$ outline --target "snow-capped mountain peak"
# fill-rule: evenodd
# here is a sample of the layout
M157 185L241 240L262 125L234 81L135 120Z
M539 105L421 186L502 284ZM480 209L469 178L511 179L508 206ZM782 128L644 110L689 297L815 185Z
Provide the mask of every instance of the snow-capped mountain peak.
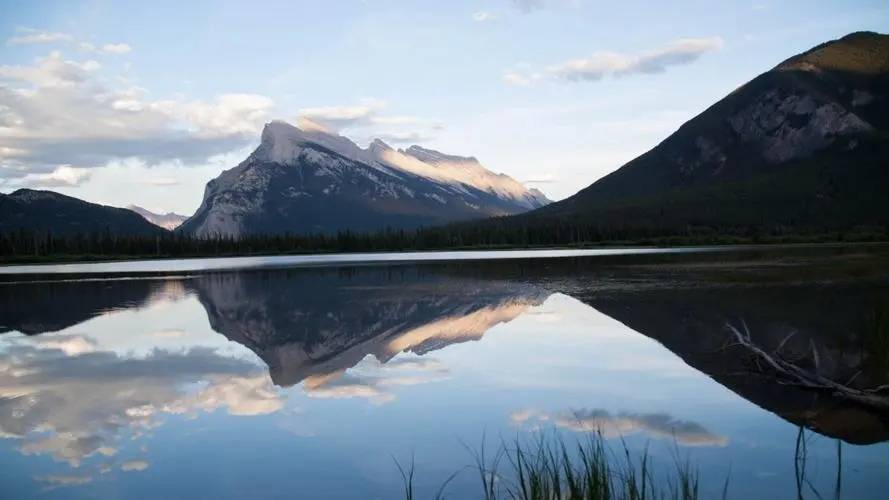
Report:
M475 158L450 155L417 146L398 151L379 139L374 140L364 149L350 139L310 122L301 122L299 127L280 121L274 121L264 126L259 147L243 162L208 183L203 203L194 216L182 226L182 230L202 236L284 232L328 232L346 229L363 231L391 227L413 227L489 216L514 214L540 207L550 201L507 176L488 171Z

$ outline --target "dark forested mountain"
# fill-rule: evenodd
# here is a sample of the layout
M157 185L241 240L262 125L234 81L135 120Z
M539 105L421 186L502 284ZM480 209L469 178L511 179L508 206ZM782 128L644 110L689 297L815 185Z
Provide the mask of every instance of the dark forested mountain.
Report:
M889 227L889 35L860 32L821 45L789 59L747 83L688 122L659 145L571 197L509 221L519 224L538 224L551 220L588 224L608 228L674 231L696 226L729 229L756 227L815 229L838 229L864 225Z
M263 233L330 233L343 230L368 231L389 227L406 228L499 215L515 214L540 207L549 201L539 191L529 190L508 176L487 171L475 158L448 155L416 146L397 151L378 139L364 150L345 137L307 126L299 128L280 121L265 125L260 146L243 162L208 183L202 204L194 215L181 226L181 231L201 237L215 236L239 236Z
M0 233L10 233L21 229L42 234L47 232L57 235L69 235L107 233L117 236L150 236L164 234L165 230L149 222L131 210L90 203L76 198L49 191L25 189L20 189L10 194L0 194Z

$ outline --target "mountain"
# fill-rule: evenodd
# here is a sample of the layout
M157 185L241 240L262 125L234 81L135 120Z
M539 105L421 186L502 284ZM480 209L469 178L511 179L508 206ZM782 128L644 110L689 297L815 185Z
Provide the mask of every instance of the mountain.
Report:
M861 32L828 42L787 60L739 88L686 123L657 146L569 198L510 220L522 224L544 224L551 220L571 221L603 227L636 230L684 231L690 226L704 226L720 230L758 227L812 229L848 228L859 225L889 226L889 74L889 35Z
M244 234L330 232L341 230L368 231L389 227L406 228L523 212L542 206L549 202L538 190L531 191L508 176L487 171L475 158L448 155L416 146L397 151L377 138L366 148L361 148L350 140L315 126L296 127L276 120L265 126L257 149L240 165L224 172L207 184L202 204L194 215L183 224L180 230L201 237L216 235L239 236Z
M164 230L150 223L131 210L90 203L76 198L45 190L20 189L9 194L0 194L0 233L11 232L21 229L42 232L50 232L56 235L75 235L107 232L116 236L150 236L164 234Z
M128 205L127 209L137 213L145 219L155 225L168 230L173 230L182 224L189 217L182 215L172 212L168 212L164 214L156 213L135 205Z

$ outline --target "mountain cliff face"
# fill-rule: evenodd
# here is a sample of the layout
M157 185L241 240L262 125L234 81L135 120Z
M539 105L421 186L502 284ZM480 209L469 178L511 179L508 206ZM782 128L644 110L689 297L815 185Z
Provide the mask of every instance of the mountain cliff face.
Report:
M137 213L150 223L168 230L173 230L182 224L189 217L172 212L162 213L156 213L141 207L134 205L128 205L127 209Z
M50 232L55 235L84 235L108 232L116 236L151 236L163 234L165 230L150 223L131 210L90 203L76 198L49 191L25 189L20 189L8 195L0 194L0 233L23 229L39 232Z
M317 129L301 129L283 122L271 122L264 127L260 146L243 162L208 183L202 204L194 215L182 225L181 230L200 237L272 233L334 232L340 230L367 231L389 227L404 228L499 215L515 214L543 206L549 201L537 190L529 190L508 176L487 171L475 158L452 156L415 146L397 151L378 139L364 149L346 138Z
M795 56L747 83L688 122L659 145L566 200L548 206L518 220L553 219L576 219L606 227L649 229L681 229L696 225L720 228L779 226L807 228L837 228L865 225L889 226L889 198L885 195L889 182L889 36L872 33L855 33Z

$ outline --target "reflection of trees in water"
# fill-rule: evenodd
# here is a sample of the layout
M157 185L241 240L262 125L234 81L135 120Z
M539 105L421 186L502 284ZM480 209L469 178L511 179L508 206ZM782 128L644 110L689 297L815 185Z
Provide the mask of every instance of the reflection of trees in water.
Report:
M850 385L861 373L859 369L847 382L838 381L820 374L820 358L814 343L810 340L811 356L799 356L795 359L788 358L781 350L796 332L792 332L780 342L774 350L769 353L754 342L745 322L741 321L740 327L727 322L726 329L733 335L735 343L726 346L739 346L749 352L749 359L746 363L752 371L774 378L777 384L796 386L815 391L830 393L833 397L845 399L851 402L883 412L889 411L889 384L868 388L857 388ZM810 361L812 369L805 368L800 361Z
M805 427L799 426L795 443L794 468L797 497L798 500L805 500L808 491L817 498L822 499L826 497L822 494L818 487L812 483L808 476L808 464L809 460L808 443L811 436L807 436ZM842 441L836 438L836 464L835 481L833 490L834 498L838 500L842 498Z

